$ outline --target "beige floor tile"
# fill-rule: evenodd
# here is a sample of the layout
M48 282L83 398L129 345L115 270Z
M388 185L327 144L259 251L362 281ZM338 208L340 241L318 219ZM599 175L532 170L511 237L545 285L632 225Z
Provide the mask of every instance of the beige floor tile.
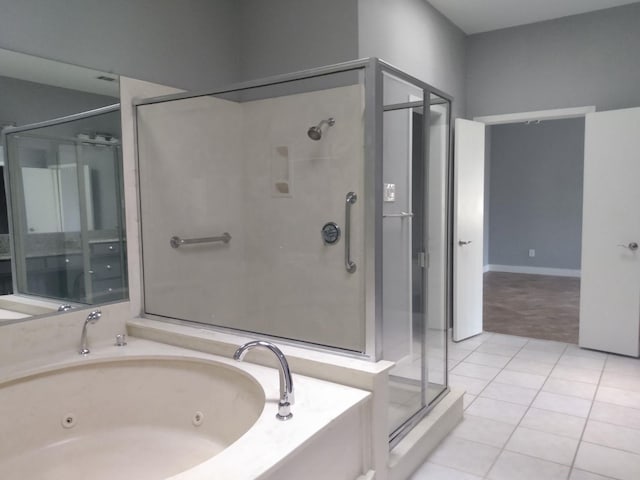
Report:
M605 370L600 381L600 385L610 387L633 391L640 392L640 374L631 375L627 375Z
M569 344L566 349L564 353L566 355L576 356L588 358L606 358L610 355L603 352L591 350L583 348L578 345L574 344Z
M515 425L520 421L527 409L525 406L493 399L478 397L465 412L468 414L478 416Z
M481 392L480 397L489 398L515 403L527 406L529 406L537 394L538 390L499 383L495 382L492 382Z
M473 352L473 350L464 349L456 346L450 346L447 353L449 358L454 360L461 361Z
M487 478L491 480L566 480L569 473L569 467L555 463L508 451L503 451L500 455L490 472Z
M563 353L566 349L568 345L567 343L548 340L535 339L531 339L526 345L523 349L529 350L533 350L549 352Z
M518 386L526 388L531 388L540 389L543 385L546 379L545 375L539 375L515 371L503 370L496 377L494 381L501 383Z
M514 357L518 359L538 362L545 363L555 364L561 356L561 352L552 352L536 350L528 349L523 349Z
M609 355L605 367L605 371L615 372L616 373L626 375L640 375L640 359L634 358L624 357L616 355Z
M569 480L616 480L609 477L607 477L577 469L573 469L570 475Z
M598 385L581 382L576 382L568 380L556 378L549 378L545 383L541 391L543 391L582 398L589 400L593 400Z
M521 337L517 336L500 334L495 334L485 343L490 343L497 344L513 346L522 347L528 343L529 339L525 337Z
M547 432L576 439L579 439L582 435L586 420L585 418L544 410L534 408L530 408L519 425L528 428Z
M588 416L591 405L591 401L580 398L546 392L540 392L532 405L533 407L585 418Z
M599 370L587 369L558 365L551 371L550 377L574 381L580 381L580 382L596 384L599 382L601 373Z
M505 356L511 358L521 350L521 347L517 346L506 345L495 343L486 342L478 347L476 351L478 352L491 354Z
M439 465L428 462L425 462L410 478L410 480L482 480L482 477L460 471L452 468Z
M475 399L476 397L476 395L465 393L463 397L463 409L465 409L465 411Z
M585 442L581 442L575 462L575 468L598 474L615 478L621 480L638 480L640 477L640 455L639 455Z
M637 392L610 387L600 386L597 391L595 399L599 401L632 408L640 409L640 392Z
M558 360L558 365L576 368L591 369L599 371L603 369L605 363L606 357L596 358L589 358L577 356L568 355L564 355Z
M506 443L515 428L513 425L467 414L462 421L451 433L451 435L491 446L502 448Z
M486 380L491 380L500 372L500 368L492 367L470 363L463 361L455 367L452 371L453 374L459 375Z
M531 429L519 426L515 431L505 447L506 450L527 455L570 466L573 460L578 444L579 440L546 432Z
M583 437L584 441L631 452L640 455L640 430L632 428L600 422L592 420L588 420L586 428Z
M517 371L521 372L534 374L547 376L555 366L552 364L546 363L542 363L537 361L525 360L520 359L516 356L509 362L505 368L507 370Z
M450 386L464 389L468 393L475 395L479 394L488 384L490 380L486 380L463 376L457 375L451 373L449 376L449 382Z
M593 404L589 419L633 428L640 429L640 409L631 408L612 404L595 401Z
M499 448L494 447L452 436L448 436L445 440L430 456L427 461L440 465L453 468L464 472L482 476L486 475L489 469L500 452Z
M509 358L504 356L491 354L480 352L475 351L465 358L465 362L481 365L493 367L502 368L509 362Z

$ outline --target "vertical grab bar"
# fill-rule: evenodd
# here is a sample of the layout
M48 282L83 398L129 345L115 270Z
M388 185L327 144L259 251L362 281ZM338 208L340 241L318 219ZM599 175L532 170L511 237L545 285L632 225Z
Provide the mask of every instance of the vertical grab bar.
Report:
M350 245L351 223L351 206L356 203L357 199L357 195L353 192L349 192L346 196L345 213L345 236L344 240L345 244L345 268L348 273L354 273L357 267L355 262L351 261L350 254Z

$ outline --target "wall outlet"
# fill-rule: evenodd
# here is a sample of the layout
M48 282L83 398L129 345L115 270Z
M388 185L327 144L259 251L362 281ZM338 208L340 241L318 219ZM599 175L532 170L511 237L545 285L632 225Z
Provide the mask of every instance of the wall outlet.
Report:
M531 257L535 257L536 251L535 253L535 249L529 249L528 252L528 256Z

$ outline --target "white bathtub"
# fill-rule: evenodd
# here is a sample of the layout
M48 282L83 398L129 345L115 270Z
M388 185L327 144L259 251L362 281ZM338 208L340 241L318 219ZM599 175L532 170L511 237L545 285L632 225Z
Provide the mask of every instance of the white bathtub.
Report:
M291 421L282 422L275 418L278 395L278 372L273 369L146 341L133 339L127 347L104 346L84 358L73 353L49 361L3 369L0 387L0 478L27 480L122 479L153 480L171 478L176 480L219 479L295 478L302 473L305 478L356 478L364 469L367 448L363 414L369 396L367 392L293 374L297 400ZM336 472L306 470L315 463L322 464L337 453L350 455L357 461L334 467ZM341 444L335 453L330 450L337 443Z

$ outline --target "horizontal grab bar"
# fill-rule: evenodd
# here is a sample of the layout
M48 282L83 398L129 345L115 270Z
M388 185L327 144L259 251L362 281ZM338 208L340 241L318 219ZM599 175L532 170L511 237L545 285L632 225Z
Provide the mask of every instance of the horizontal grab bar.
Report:
M409 217L413 217L414 215L413 213L407 212L400 212L402 213L397 213L383 214L383 218L392 217L402 218Z
M188 239L184 239L177 236L173 236L170 240L170 244L172 248L176 249L183 245L197 244L222 242L228 244L232 237L228 232L224 232L221 236L208 237Z

